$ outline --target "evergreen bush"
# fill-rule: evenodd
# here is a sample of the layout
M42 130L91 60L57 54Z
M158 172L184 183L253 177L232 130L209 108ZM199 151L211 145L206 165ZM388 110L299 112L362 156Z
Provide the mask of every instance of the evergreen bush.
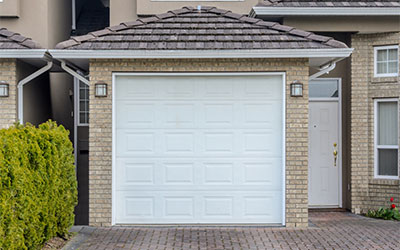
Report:
M16 125L8 129L0 130L0 249L39 249L46 241L55 236L63 236L67 234L74 221L74 208L77 203L77 187L72 144L68 137L69 133L64 127L58 125L54 122L50 121L42 124L37 128L31 125Z

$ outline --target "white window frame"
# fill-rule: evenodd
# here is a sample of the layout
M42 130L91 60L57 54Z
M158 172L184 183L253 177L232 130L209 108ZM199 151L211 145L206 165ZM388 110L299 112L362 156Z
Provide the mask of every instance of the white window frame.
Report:
M80 126L89 126L89 123L82 123L80 119L80 113L81 115L80 107L80 103L81 99L80 92L81 88L80 85L82 82L78 80L77 83L77 98L78 96L76 103L77 108L76 112L77 120L77 125ZM90 118L89 109L88 112L88 121ZM88 97L87 101L89 102L89 94ZM89 86L85 86L88 88L89 88Z
M397 149L398 151L398 157L399 155L399 144L395 145L378 145L378 105L379 103L388 102L395 102L397 103L397 107L398 123L399 121L399 99L397 98L383 98L381 99L375 99L374 102L374 178L379 179L392 179L396 180L399 179L399 159L398 161L397 168L398 166L397 176L381 175L378 174L378 149Z
M392 45L388 46L378 46L374 47L374 77L397 77L399 73L399 70L397 66L397 72L395 73L378 73L377 71L378 67L377 62L378 51L382 50L397 49L399 56L399 46L397 45ZM398 67L399 65L399 57L398 55L397 59Z

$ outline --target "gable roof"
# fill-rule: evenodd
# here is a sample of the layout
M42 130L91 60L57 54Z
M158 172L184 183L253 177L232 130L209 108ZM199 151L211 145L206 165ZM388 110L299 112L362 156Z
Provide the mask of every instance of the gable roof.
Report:
M40 49L41 47L38 43L34 41L30 38L28 38L19 34L0 27L0 49Z
M392 0L348 0L346 1L340 0L285 0L265 0L260 3L256 6L275 7L325 7L329 8L340 7L357 7L361 8L376 7L400 7L400 2Z
M345 44L328 37L297 29L274 22L268 22L213 7L202 6L200 11L191 7L186 7L150 17L142 18L132 22L127 22L82 36L74 37L57 45L55 49L82 50L228 50L285 49L327 49L348 48Z

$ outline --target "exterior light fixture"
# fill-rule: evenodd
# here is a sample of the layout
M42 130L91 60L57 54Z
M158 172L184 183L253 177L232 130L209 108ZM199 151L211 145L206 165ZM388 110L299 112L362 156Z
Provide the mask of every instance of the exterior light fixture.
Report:
M95 97L107 97L107 84L103 82L99 82L95 84Z
M0 81L0 97L8 97L9 95L9 84L4 81Z
M290 84L290 89L291 97L302 97L303 95L303 83L301 83L298 81L294 81L294 82Z

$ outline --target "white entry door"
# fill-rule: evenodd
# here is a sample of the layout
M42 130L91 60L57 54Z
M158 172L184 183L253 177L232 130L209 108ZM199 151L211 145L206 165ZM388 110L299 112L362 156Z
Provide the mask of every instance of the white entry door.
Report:
M340 175L339 124L339 88L338 80L317 80L310 82L309 123L309 207L340 207ZM338 152L335 157L334 151Z
M114 220L115 224L148 223L152 224L167 223L262 223L281 224L283 220L283 133L284 129L282 75L232 75L200 74L196 75L174 74L157 74L155 75L116 75L114 83L114 163Z

